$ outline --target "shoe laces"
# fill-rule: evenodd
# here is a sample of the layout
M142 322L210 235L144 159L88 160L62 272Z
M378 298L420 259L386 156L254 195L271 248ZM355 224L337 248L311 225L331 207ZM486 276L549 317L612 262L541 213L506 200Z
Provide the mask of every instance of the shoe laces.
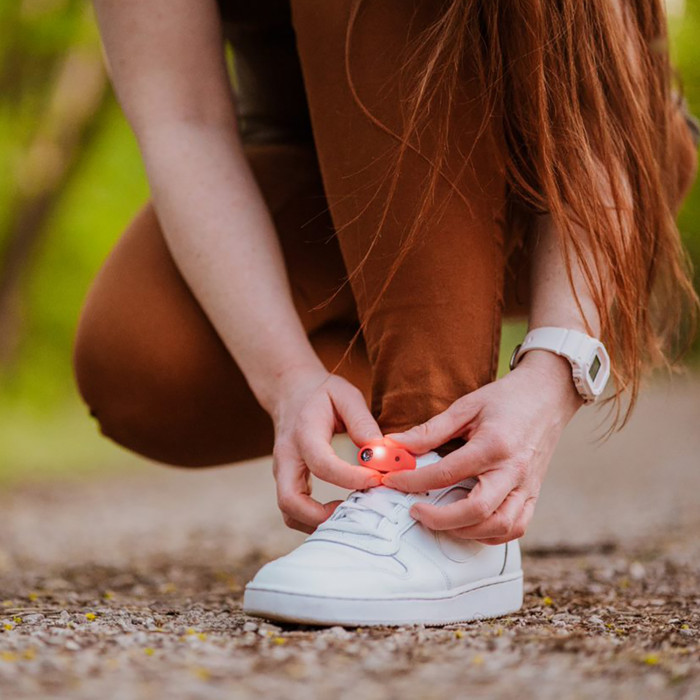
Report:
M391 534L384 527L382 533L378 530L384 520L394 526L398 526L405 518L397 507L403 507L405 513L410 506L408 494L386 487L379 486L363 491L356 491L350 494L348 498L338 506L332 517L323 523L320 527L325 530L333 530L377 537L381 539L391 539Z

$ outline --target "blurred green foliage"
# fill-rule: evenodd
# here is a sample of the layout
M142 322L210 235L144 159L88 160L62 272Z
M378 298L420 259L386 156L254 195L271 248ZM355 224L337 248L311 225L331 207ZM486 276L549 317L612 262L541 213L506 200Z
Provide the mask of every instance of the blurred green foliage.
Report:
M694 114L700 116L700 0L689 0L686 4L686 12L681 19L671 19L670 26L672 56L680 77L685 95L691 110ZM695 287L700 291L700 178L698 178L689 197L686 201L679 218L679 227L695 268ZM697 359L700 342L696 340L694 353Z
M85 145L53 201L30 259L30 274L23 275L19 288L19 343L5 369L0 369L0 481L32 474L79 472L83 468L124 463L125 453L101 439L80 403L73 387L70 364L71 346L80 307L92 277L123 229L148 196L148 188L135 140L110 92L106 94L86 132ZM28 201L22 187L32 192L31 167L27 172L26 153L42 130L49 108L51 86L56 80L66 53L85 50L99 63L99 39L89 7L83 0L25 0L0 4L0 170L3 174L0 190L0 256L6 244L17 204ZM693 111L700 115L700 0L688 1L684 18L671 20L673 55L684 83L686 95ZM680 216L680 228L696 267L700 269L700 183L696 185ZM504 348L511 346L520 329L505 329Z
M71 375L71 346L80 308L91 279L131 217L148 196L148 188L135 140L110 92L94 114L90 135L70 175L62 182L31 255L28 273L21 279L17 312L20 324L19 343L5 368L0 370L0 480L31 474L77 472L91 464L122 463L126 454L101 439L76 395ZM63 58L70 52L86 52L81 57L101 65L98 34L89 4L81 0L36 0L0 4L0 169L4 175L0 189L0 256L9 239L11 220L27 199L23 187L31 192L32 182L26 183L26 154L46 128L46 115L52 99L51 85L59 79Z

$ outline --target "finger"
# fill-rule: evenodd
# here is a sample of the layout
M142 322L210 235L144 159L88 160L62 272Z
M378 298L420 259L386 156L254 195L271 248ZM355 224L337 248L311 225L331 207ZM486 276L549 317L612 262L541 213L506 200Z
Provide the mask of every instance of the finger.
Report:
M411 516L429 528L435 530L451 530L477 524L485 520L497 510L511 491L516 485L513 473L504 469L496 469L480 476L477 484L466 497L448 505L443 506L420 503L415 504L411 509Z
M325 506L311 497L308 471L305 466L298 458L276 456L274 470L275 474L278 506L287 520L298 522L313 529L330 515ZM296 462L291 461L296 458Z
M300 456L314 475L323 480L346 489L357 490L364 490L381 484L381 475L375 470L357 465L351 465L338 457L329 442L312 430L307 430L298 437Z
M494 538L503 538L514 539L520 536L515 530L523 510L526 499L525 494L515 489L508 494L503 502L490 516L480 523L470 526L459 528L449 532L456 538L479 540Z
M326 520L329 515L326 511L323 504L317 501L309 495L280 486L277 492L277 496L278 506L283 515L290 519L304 524L313 529Z
M358 389L352 387L348 390L332 395L333 404L342 421L349 436L357 446L361 446L372 440L382 438L382 433L376 421L369 410L364 397Z
M313 533L316 529L316 527L299 521L284 513L282 513L285 525L291 529L297 530L309 534ZM323 504L323 506L327 513L326 519L331 516L337 507L342 501L339 500Z
M393 472L385 475L382 480L382 485L406 492L422 492L442 488L453 485L467 478L477 476L493 466L493 460L488 447L481 439L474 438L461 447L434 463L418 469Z
M476 540L481 543L491 545L502 544L516 539L520 539L526 532L533 515L536 502L536 497L531 497L527 499L516 524L509 536Z
M296 520L287 515L282 513L284 523L288 528L308 534L312 534L316 528Z
M417 454L421 454L445 443L463 433L464 427L478 414L480 406L477 401L471 399L470 395L461 398L456 401L444 411L425 422L406 431L398 433L393 433L386 436L401 443Z

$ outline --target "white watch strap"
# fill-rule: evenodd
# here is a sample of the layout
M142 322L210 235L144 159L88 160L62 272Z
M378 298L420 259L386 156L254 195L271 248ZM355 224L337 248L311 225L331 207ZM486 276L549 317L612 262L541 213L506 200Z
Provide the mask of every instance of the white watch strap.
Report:
M556 327L541 327L529 332L523 341L516 349L511 361L511 370L515 367L524 354L531 350L545 350L553 352L566 358L572 362L580 362L584 360L582 350L590 346L592 339L586 334L576 330Z

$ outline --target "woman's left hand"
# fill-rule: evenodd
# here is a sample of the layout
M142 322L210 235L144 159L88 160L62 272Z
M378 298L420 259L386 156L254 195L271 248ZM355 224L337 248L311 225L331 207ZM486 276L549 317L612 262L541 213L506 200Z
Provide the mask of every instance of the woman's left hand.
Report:
M476 540L485 544L499 544L521 537L529 524L545 473L562 431L583 402L574 386L568 361L549 352L531 351L524 356L517 368L502 378L459 399L441 414L405 432L389 435L419 455L457 437L467 440L466 444L433 464L414 471L394 472L383 477L384 485L407 492L421 492L450 486L473 476L479 481L467 497L449 505L414 504L410 514L430 529L448 531L456 537Z

